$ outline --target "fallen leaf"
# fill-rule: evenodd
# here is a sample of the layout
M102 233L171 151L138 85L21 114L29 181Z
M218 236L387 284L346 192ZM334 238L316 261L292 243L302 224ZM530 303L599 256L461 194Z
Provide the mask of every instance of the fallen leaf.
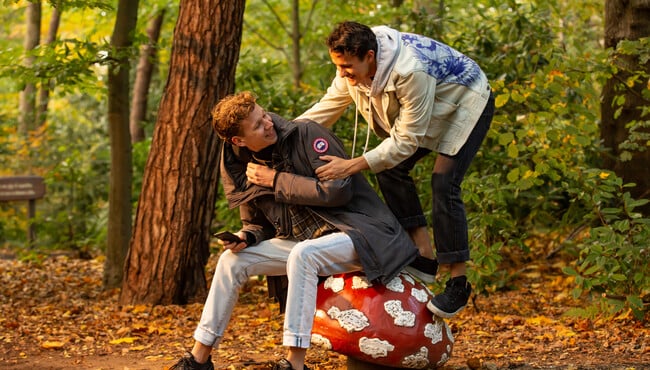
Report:
M116 345L117 344L121 344L125 343L130 344L139 339L138 337L123 337L125 338L114 339L116 340L112 340L108 343Z
M41 344L41 347L47 349L60 349L64 347L65 343L60 341L46 341Z

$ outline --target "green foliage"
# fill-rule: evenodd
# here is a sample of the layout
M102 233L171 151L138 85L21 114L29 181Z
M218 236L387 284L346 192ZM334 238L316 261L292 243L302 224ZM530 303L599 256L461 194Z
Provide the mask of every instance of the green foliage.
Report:
M59 114L50 115L47 125L35 132L31 133L28 140L16 140L16 136L8 143L16 155L7 158L7 170L14 174L25 173L24 163L31 163L31 170L45 178L46 194L43 199L37 201L37 212L34 224L37 236L37 246L40 250L53 249L72 249L84 254L101 248L105 239L108 185L109 159L105 127L106 123L101 115L101 111L88 96L80 95L76 97L70 96L69 101L79 107L85 105L90 115L82 116L77 110L71 111L62 110ZM20 236L26 229L26 213L21 217L2 218L0 225L9 235ZM19 239L7 239L2 241L9 244L22 243ZM69 119L74 119L76 123L73 127L67 123ZM25 157L31 158L25 162Z
M68 248L84 253L102 248L105 235L108 186L109 158L109 149L106 139L106 123L101 114L102 110L87 95L69 96L69 101L77 107L86 106L88 115L81 115L79 110L69 111L64 109L58 114L54 112L49 118L46 126L31 135L29 142L16 144L27 146L33 169L45 177L46 187L46 196L37 205L37 217L35 221L39 248L44 249ZM13 157L11 163L14 172L20 173L24 162L18 157ZM73 127L67 123L71 118L76 122Z
M215 209L215 214L216 216L213 220L211 228L211 232L213 233L226 230L229 231L235 231L240 230L242 226L238 209L230 209L224 195L222 186L219 185L219 194Z
M63 15L59 33L67 36L47 45L41 45L27 55L22 50L23 21L25 1L16 1L0 13L0 18L8 31L6 38L0 39L0 118L0 153L3 165L0 175L7 176L31 173L43 176L46 182L46 197L37 201L35 225L37 236L35 249L29 251L29 255L52 249L72 249L82 254L102 252L105 243L108 206L109 142L107 132L104 80L107 66L112 57L126 56L135 62L136 46L120 55L111 54L108 40L114 21L114 1L68 1L56 2ZM54 88L51 93L46 125L24 137L16 134L18 92L27 81L40 86L48 81ZM0 244L20 250L26 241L27 217L26 206L17 202L0 204ZM134 183L133 202L135 208L141 187L142 175L150 145L150 139L133 146ZM166 75L155 74L150 95L150 109L155 112ZM142 9L140 29L144 31L148 13L154 14L171 3L162 0L146 4ZM168 40L162 40L158 57L164 62L168 61L167 47L174 18L166 18L168 26L162 33ZM26 55L34 57L33 65L29 69L20 63ZM43 19L47 19L53 9L43 3ZM170 17L175 17L176 9L171 6L167 12ZM140 33L135 36L139 43L145 42L145 37ZM145 127L150 135L153 123ZM166 67L162 66L158 70L166 74Z
M631 185L624 185L621 179L612 173L589 168L579 175L584 186L574 190L574 199L591 207L592 213L585 213L585 222L591 226L589 235L575 245L580 255L573 266L564 268L565 273L575 277L576 287L573 292L575 298L585 295L602 311L612 314L618 314L630 308L639 321L643 319L650 300L650 266L647 262L650 258L650 220L634 210L647 203L648 199L634 200L625 189Z
M468 272L468 277L476 284L475 289L479 292L502 288L506 285L508 278L505 270L500 267L503 259L502 251L505 245L515 245L522 242L526 235L524 230L518 230L517 215L512 212L514 207L510 205L513 201L512 196L515 185L503 182L500 174L482 174L478 172L473 172L466 175L463 185L464 199L469 208L468 217L469 230L471 243L471 268Z
M617 108L614 115L616 119L621 115L626 106L626 92L633 91L640 102L650 103L650 66L650 37L633 40L623 40L618 43L616 50L611 50L608 59L611 63L612 75L624 68L627 77L616 86L620 95L615 98L613 104ZM627 123L628 137L618 146L621 150L619 157L623 161L632 160L634 153L647 151L650 147L650 104L633 106L634 109L639 111L638 119L631 120ZM637 61L640 69L630 71L627 67L634 64L620 60L623 58L631 58Z
M39 83L45 80L50 80L53 85L66 89L78 89L82 86L90 90L94 86L96 79L96 69L102 61L99 56L101 51L107 49L107 45L101 45L91 42L84 42L77 40L59 40L51 44L38 48L32 52L25 54L36 58L34 64L28 67L14 63L23 59L22 51L18 50L11 50L2 55L3 60L9 61L8 64L0 65L0 78L6 78L10 76L20 76L23 83Z
M135 209L136 209L142 186L142 182L150 148L151 146L151 138L149 135L145 140L132 144L132 157L133 171L132 194L132 201Z

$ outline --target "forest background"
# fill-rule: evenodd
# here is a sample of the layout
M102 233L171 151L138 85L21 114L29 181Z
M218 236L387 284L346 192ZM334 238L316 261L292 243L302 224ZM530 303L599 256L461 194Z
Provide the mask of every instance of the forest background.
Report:
M567 313L586 317L630 315L641 321L647 320L650 292L648 187L647 182L648 131L650 110L649 35L618 41L610 48L605 33L606 2L565 0L447 1L426 4L415 1L293 1L254 0L246 2L233 90L253 90L264 107L290 118L300 114L323 94L335 72L322 41L336 22L351 19L371 25L388 24L400 30L425 34L447 43L476 60L487 73L496 97L497 111L490 131L463 184L472 250L470 278L480 294L509 288L513 263L521 269L539 257L561 256L563 272L572 279L572 297L588 303ZM80 257L106 256L106 271L117 270L116 276L104 276L105 288L123 285L122 302L163 304L200 301L205 289L197 289L183 296L146 295L136 290L157 289L156 283L145 289L129 285L129 255L117 253L117 261L110 256L117 242L126 248L140 248L134 235L158 227L153 220L137 222L147 171L153 171L156 130L165 130L161 123L165 91L180 80L170 72L175 32L179 32L179 6L175 2L155 1L140 3L127 44L116 46L121 2L76 0L41 3L4 0L0 11L2 34L0 38L0 176L35 175L45 178L47 194L37 202L36 217L30 220L25 202L0 202L0 243L24 260L41 261L51 252L69 251ZM111 77L127 71L128 93L116 96L130 103L131 121L129 131L129 168L115 168L116 145L112 130ZM238 212L229 210L216 181L203 185L215 189L214 206L201 239L188 245L189 251L218 253L218 245L208 242L211 231L239 228ZM115 178L127 179L128 226L111 228L111 193L117 185ZM414 170L423 204L431 204L429 178L434 156L418 164ZM333 130L351 148L352 110ZM194 280L204 280L205 255L194 263ZM39 4L38 38L34 43L34 4ZM145 68L150 68L144 96L138 89ZM163 264L179 269L182 251ZM188 221L171 220L184 229L199 227ZM32 226L37 239L30 242L27 231ZM159 290L176 281L160 281ZM194 58L187 56L190 70Z

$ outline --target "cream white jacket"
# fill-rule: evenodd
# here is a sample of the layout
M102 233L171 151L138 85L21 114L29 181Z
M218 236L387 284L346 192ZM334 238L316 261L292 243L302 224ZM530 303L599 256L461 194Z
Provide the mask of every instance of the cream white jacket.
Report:
M356 113L363 116L372 130L384 140L375 148L363 154L371 170L376 173L394 167L412 155L420 147L450 155L456 154L464 144L479 118L489 98L490 88L487 78L475 62L452 48L435 40L414 34L400 32L385 26L372 28L378 39L377 70L371 86L353 86L337 74L323 98L298 118L312 120L330 128L353 101L356 106Z

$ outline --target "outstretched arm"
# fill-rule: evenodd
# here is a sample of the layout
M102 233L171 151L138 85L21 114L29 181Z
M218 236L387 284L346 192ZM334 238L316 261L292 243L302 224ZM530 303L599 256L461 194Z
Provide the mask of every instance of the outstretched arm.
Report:
M346 159L330 155L325 155L318 158L328 163L316 169L316 174L320 180L335 180L351 176L364 170L369 169L369 165L363 156L358 157L351 159Z

